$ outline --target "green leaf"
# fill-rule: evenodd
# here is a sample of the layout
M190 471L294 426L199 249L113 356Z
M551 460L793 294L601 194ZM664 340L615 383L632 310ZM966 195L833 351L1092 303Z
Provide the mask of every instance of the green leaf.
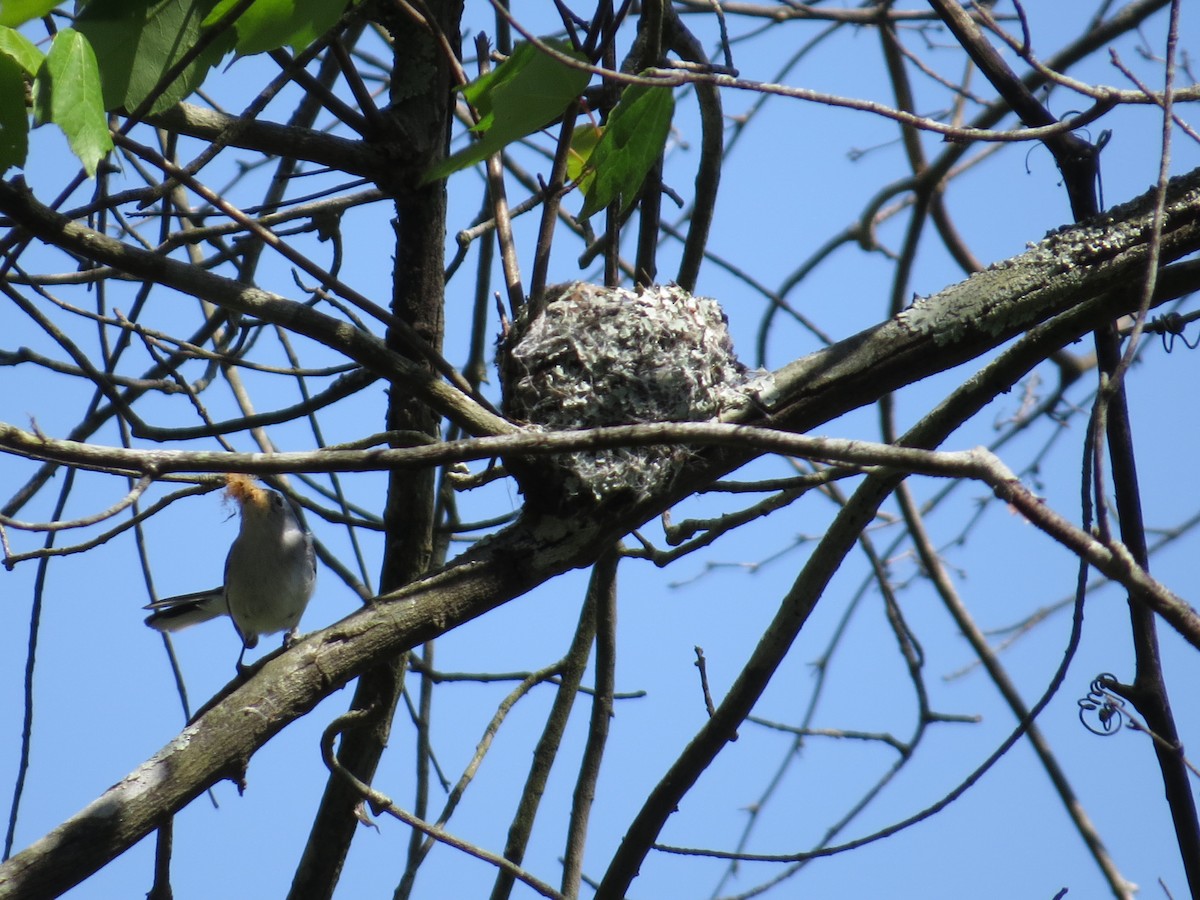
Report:
M591 154L588 167L595 174L588 184L583 184L585 201L580 217L586 218L616 201L620 201L622 214L633 203L647 173L662 153L669 131L674 108L673 94L668 87L630 85L623 92L620 100L610 115L601 139Z
M27 156L29 123L25 96L26 74L21 64L7 54L0 53L0 173L14 166L23 167Z
M14 27L43 16L50 12L62 0L0 0L0 25Z
M31 42L20 33L8 27L0 27L0 52L11 58L31 77L35 74L45 58L44 54Z
M567 161L567 179L572 182L577 182L580 188L586 194L594 177L594 170L589 164L593 153L604 133L604 128L589 122L582 125L577 124L572 133Z
M535 71L531 77L529 67L541 65L539 59L549 59L552 63L556 61L542 53L536 46L528 42L520 42L507 59L498 66L462 88L462 93L479 115L479 120L470 130L484 132L494 124L494 97L497 88L510 82L518 76L527 80L540 74ZM576 56L564 42L547 39L543 43L561 52Z
M334 2L330 0L257 0L233 23L236 34L236 50L239 55L250 55L290 46L298 50L306 47L332 27L346 8L346 1ZM212 26L241 0L221 0L203 22L204 26Z
M38 123L53 122L63 131L73 152L81 161L89 176L94 176L98 163L113 146L102 100L96 57L86 36L68 27L57 33L44 63L38 71L34 83L34 113Z
M149 97L165 74L195 45L200 36L202 24L214 0L91 0L76 20L76 26L89 40L96 51L100 67L104 108L134 110ZM155 100L149 112L160 112L187 96L201 84L209 71L232 46L233 34L217 40L186 66Z
M479 162L510 144L544 127L560 115L583 91L590 79L590 72L571 66L527 43L522 43L497 69L463 88L464 94L480 113L481 121L473 130L487 130L482 139L457 152L430 169L423 178L423 183L434 181ZM548 46L582 61L582 56L560 42L544 41Z

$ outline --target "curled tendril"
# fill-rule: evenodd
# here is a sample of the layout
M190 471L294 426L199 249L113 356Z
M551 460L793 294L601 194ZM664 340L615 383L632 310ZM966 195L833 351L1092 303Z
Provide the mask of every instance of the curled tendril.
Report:
M1102 673L1092 681L1088 695L1078 701L1080 722L1092 733L1103 736L1115 734L1121 729L1124 723L1124 701L1113 693L1108 686L1116 683L1116 677L1109 673ZM1098 726L1088 721L1095 712Z
M1190 341L1183 335L1187 323L1183 316L1178 313L1172 312L1152 320L1151 327L1160 332L1164 350L1168 353L1172 352L1175 340L1177 336L1188 349L1195 350L1200 344L1200 335L1194 341Z

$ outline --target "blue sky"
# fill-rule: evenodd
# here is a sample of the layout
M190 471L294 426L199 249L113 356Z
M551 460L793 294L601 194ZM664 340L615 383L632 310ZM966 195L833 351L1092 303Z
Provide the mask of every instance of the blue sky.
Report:
M717 700L731 683L835 510L815 493L663 571L633 559L620 565L618 690L646 695L617 702L584 873L598 878L643 798L703 721L693 648L703 647ZM49 566L37 655L33 752L16 840L21 848L75 812L172 739L183 722L162 643L141 622L146 595L133 540L128 533L88 553L62 557ZM1104 897L1108 891L1028 747L1020 744L959 801L934 818L861 850L815 861L771 897L957 897ZM817 246L853 221L876 190L905 173L894 125L880 118L777 98L766 103L727 162L709 248L774 288ZM1089 599L1082 642L1061 691L1038 721L1121 870L1147 897L1187 893L1148 739L1130 730L1100 739L1079 726L1076 703L1101 671L1132 677L1128 616L1121 593L1103 588ZM175 896L278 896L295 868L325 776L318 749L320 732L350 701L343 690L270 742L251 760L245 796L224 782L176 818ZM811 737L797 754L786 734L747 725L667 824L663 843L730 849L774 772L791 759L749 845L757 853L808 849L895 760L885 746ZM1011 731L1013 718L978 668L954 677L973 657L904 544L890 561L904 615L923 645L933 709L981 721L933 725L911 764L837 839L856 838L932 804L976 767ZM973 519L988 490L968 483L928 523L963 598L982 628L1000 628L1071 595L1076 569L1073 558L996 501ZM1200 489L1192 460L1200 443L1189 387L1197 377L1197 356L1150 340L1129 381L1147 523L1169 529L1191 515ZM973 251L986 263L1013 255L1071 217L1049 154L1020 146L990 158L951 187L946 202ZM831 660L813 727L910 734L914 704L876 589L864 591ZM446 671L514 671L547 666L568 647L588 577L575 571L438 640L435 665ZM460 836L499 851L552 691L543 685L516 707L449 826ZM215 493L179 502L148 524L148 554L160 595L211 587L237 525ZM843 246L787 299L839 340L885 317L891 270L886 259ZM862 556L849 558L755 713L767 719L795 723L813 696L814 669L868 574ZM12 784L17 765L34 562L0 576L0 783ZM790 84L890 102L875 35L863 28L822 43L783 79ZM0 420L63 436L80 416L89 394L65 378L25 366L0 368ZM1151 108L1116 113L1094 126L1114 132L1103 158L1104 198L1112 204L1142 193L1156 177L1158 119ZM435 700L434 749L449 779L457 778L509 685L443 685ZM525 865L555 884L576 762L586 736L588 707L580 698ZM345 215L343 279L369 298L386 299L392 266L387 207L380 204ZM385 818L356 839L337 896L378 897L391 891L403 869L409 829ZM194 705L215 693L230 678L239 644L229 623L217 622L181 634L175 642ZM1003 653L1002 659L1029 704L1038 698L1060 661L1070 621L1059 612ZM710 897L726 868L722 862L651 853L630 898ZM1067 419L1036 471L1037 488L1056 509L1077 520L1083 417ZM740 353L750 363L765 301L711 261L702 269L698 292L720 299ZM419 877L415 897L482 897L495 875L489 866L439 846ZM1187 689L1200 678L1197 655L1163 626L1163 658L1185 746L1200 746L1200 727ZM73 898L132 896L149 888L154 842L148 838L68 895ZM735 42L734 61L746 79L773 80L783 60L816 31L791 28ZM700 140L693 98L680 97L666 180L688 197ZM321 420L331 443L381 429L384 389L377 384ZM403 710L375 785L407 807L413 792L412 726ZM1047 56L1093 10L1033 1L1028 9L1037 51ZM25 175L36 191L55 192L72 166L60 136L41 128ZM447 290L447 358L462 363L472 294L475 250ZM1153 573L1183 597L1195 597L1196 535L1187 534L1154 558ZM900 425L913 423L980 363L975 362L907 388L896 397ZM302 627L316 630L354 611L357 598L326 569ZM946 444L952 450L989 442L1021 403L1021 387L996 401ZM963 278L943 249L927 235L910 282L924 296ZM269 64L249 58L211 79L212 92L236 110ZM771 334L765 366L779 366L820 346L809 333L781 316ZM81 473L67 516L103 509L124 493L122 481ZM460 497L464 519L484 519L521 503L507 481ZM479 176L469 171L451 178L450 241L477 213ZM7 305L0 315L1 346L56 350ZM193 300L163 296L150 313L161 327L185 332L199 321ZM1025 472L1050 439L1049 423L1004 448L1007 465ZM295 403L294 388L252 373L245 377L260 410ZM877 414L861 409L820 429L830 436L877 438ZM577 242L560 234L550 280L598 277L576 265ZM142 413L166 425L193 422L185 403L174 397L148 401ZM287 263L267 253L258 283L297 297ZM380 507L381 475L345 477L349 495L369 509ZM683 503L674 519L737 509L739 498L717 495ZM962 61L906 32L909 46L956 79ZM346 531L310 516L309 525L342 560L351 560ZM722 887L726 895L748 889L777 870L749 863ZM31 474L32 463L0 455L5 497ZM1074 76L1126 86L1103 52ZM1200 166L1200 151L1178 133L1173 173ZM298 426L271 431L282 449L307 449L313 436ZM793 471L783 460L767 459L739 477L781 477ZM217 418L234 414L228 391L220 384L205 396ZM886 548L898 531L892 504L871 533ZM898 248L907 220L902 214L879 228L880 242ZM20 517L46 518L62 474ZM1160 77L1127 38L1118 52L1148 78ZM946 98L932 83L917 81L919 101L933 113ZM373 534L363 534L368 574L375 580L381 548ZM1156 16L1142 30L1151 47L1162 48L1166 16ZM517 221L518 251L532 259L532 218ZM471 2L466 35L488 26L484 4ZM728 92L726 114L744 113L754 95ZM306 365L328 364L331 355L300 340ZM929 498L944 484L920 477L910 482L918 498ZM285 117L296 95L287 91L264 116ZM1085 376L1068 398L1086 406L1093 382ZM1193 47L1200 31L1184 9L1183 43ZM30 253L49 272L64 267L61 255ZM283 360L272 337L262 337L260 358ZM687 24L711 40L713 21L689 15ZM1030 390L1048 391L1056 374L1047 366ZM14 550L29 549L38 541L10 529ZM92 326L72 320L72 333L95 344ZM669 276L676 248L667 245L659 271ZM127 310L131 295L114 290L110 305ZM749 23L730 18L735 37L751 31ZM941 139L925 136L926 153L936 155ZM95 440L118 443L108 427Z

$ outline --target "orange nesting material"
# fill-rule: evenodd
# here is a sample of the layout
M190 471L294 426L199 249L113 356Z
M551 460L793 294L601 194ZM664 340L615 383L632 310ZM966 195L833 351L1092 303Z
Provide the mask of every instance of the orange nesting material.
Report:
M225 477L226 483L225 493L228 498L237 502L240 508L249 505L262 509L268 503L268 491L260 485L254 477L240 473L227 473Z

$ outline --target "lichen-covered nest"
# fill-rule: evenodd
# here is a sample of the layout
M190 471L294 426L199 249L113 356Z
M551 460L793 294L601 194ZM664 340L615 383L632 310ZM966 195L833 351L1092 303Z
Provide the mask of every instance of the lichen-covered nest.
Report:
M499 357L506 415L544 430L578 429L612 425L711 420L728 408L746 403L754 377L736 360L723 312L714 299L693 296L673 284L636 290L613 289L577 282L547 288L542 300L523 312L501 341ZM670 480L691 454L686 448L658 446L574 453L541 460L507 460L528 499L561 511L579 501L594 502L633 494L632 500Z

